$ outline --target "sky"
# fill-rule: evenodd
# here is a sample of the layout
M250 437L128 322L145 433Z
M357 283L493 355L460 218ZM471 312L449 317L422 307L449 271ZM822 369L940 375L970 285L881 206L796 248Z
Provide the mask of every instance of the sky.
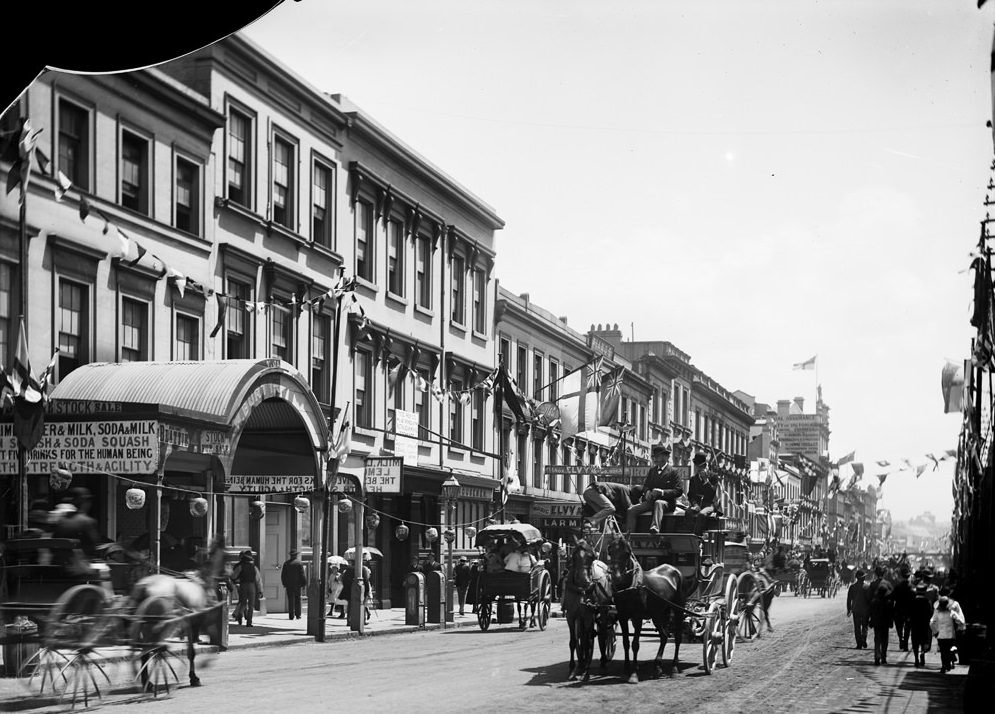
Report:
M943 363L970 355L972 282L970 254L977 244L993 157L991 59L995 2L978 9L976 0L671 0L364 0L284 1L242 30L250 40L319 90L344 95L408 146L495 209L507 226L497 233L495 274L502 286L567 319L581 333L598 324L617 324L626 339L671 341L713 380L769 404L801 395L812 412L818 384L830 409L830 458L850 453L869 466L878 460L923 462L926 453L956 448L962 414L944 414L940 378ZM951 512L952 461L916 479L910 472L889 475L880 503L899 521L927 511L945 519ZM792 370L792 365L815 356L817 370Z

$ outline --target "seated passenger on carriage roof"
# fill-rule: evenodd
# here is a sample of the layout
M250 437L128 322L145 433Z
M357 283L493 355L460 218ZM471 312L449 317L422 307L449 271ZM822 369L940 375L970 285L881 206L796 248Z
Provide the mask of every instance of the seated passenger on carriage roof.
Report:
M693 461L694 472L689 481L687 498L690 504L688 512L696 512L706 516L722 516L719 500L719 474L707 468L707 458L704 454L700 453L694 456Z
M636 520L639 515L652 511L652 524L649 532L659 532L662 514L673 513L676 509L678 500L684 492L680 477L669 463L671 448L665 444L655 444L650 451L653 463L648 472L642 488L642 500L628 509L626 520L626 531L632 533L636 528Z

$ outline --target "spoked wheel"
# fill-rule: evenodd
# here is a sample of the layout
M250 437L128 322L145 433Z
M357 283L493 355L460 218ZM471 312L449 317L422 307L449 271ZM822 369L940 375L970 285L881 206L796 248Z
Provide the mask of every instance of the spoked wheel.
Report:
M727 577L724 596L724 606L723 610L724 616L722 658L723 666L730 666L734 653L741 607L738 590L739 578L734 574Z
M737 605L738 613L737 631L739 636L745 640L750 641L760 636L761 628L762 608L762 593L758 579L751 573L744 573L739 577L738 588L738 601ZM772 587L779 587L776 583Z
M138 650L137 676L146 691L150 691L156 696L161 688L168 694L171 682L178 685L179 676L170 659L179 659L177 655L169 650L167 641L178 634L182 627L182 623L169 600L161 597L150 597L140 603L135 611L129 634L131 645Z
M479 628L483 631L487 631L490 627L492 615L492 604L491 600L483 600L478 606L478 612L477 612Z
M713 602L704 616L702 635L703 657L703 663L706 674L710 674L715 667L718 654L721 648L723 633L723 627L721 611L721 604Z
M545 630L547 625L551 609L552 595L552 591L551 578L548 572L544 571L540 578L539 597L537 619L540 630Z
M106 613L108 603L106 593L96 585L82 584L66 590L55 603L43 629L42 638L45 646L54 649L64 648L89 649L96 645L101 636L105 634L112 624Z

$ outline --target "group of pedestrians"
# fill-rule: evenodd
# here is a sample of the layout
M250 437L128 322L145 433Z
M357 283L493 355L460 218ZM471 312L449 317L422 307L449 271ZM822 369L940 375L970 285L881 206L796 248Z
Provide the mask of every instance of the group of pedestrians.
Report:
M953 599L949 587L939 588L932 582L932 572L922 569L913 574L908 566L902 565L894 580L889 579L887 569L881 565L875 565L873 581L865 582L866 574L862 569L856 571L854 583L848 588L846 608L848 617L852 617L856 649L868 649L868 629L873 635L875 665L887 665L890 629L895 628L900 651L908 651L911 645L916 668L926 667L925 654L931 650L932 641L935 636L941 659L941 672L947 672L953 669L957 659L956 640L965 628L965 619L959 603Z

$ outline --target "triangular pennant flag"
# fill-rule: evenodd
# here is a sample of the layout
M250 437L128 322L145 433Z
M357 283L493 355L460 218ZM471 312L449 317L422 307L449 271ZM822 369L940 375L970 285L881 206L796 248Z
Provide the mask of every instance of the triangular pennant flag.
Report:
M137 241L133 241L137 249L137 255L131 260L129 262L130 265L134 265L138 264L148 251Z
M119 258L127 262L131 253L131 241L125 233L116 227L115 228L119 242L120 253Z
M70 188L72 188L72 184L68 177L61 171L59 171L56 178L58 185L55 190L55 197L57 201L61 201L64 199Z
M34 152L34 156L39 169L42 174L48 176L49 174L49 169L50 161L46 154L39 148L35 147ZM58 199L58 192L55 193Z
M186 276L174 269L169 269L169 279L172 280L178 291L181 299L184 297L187 281Z
M47 387L55 370L59 357L61 353L59 349L56 349L50 362L43 371L39 379L40 390L44 396L47 396Z

